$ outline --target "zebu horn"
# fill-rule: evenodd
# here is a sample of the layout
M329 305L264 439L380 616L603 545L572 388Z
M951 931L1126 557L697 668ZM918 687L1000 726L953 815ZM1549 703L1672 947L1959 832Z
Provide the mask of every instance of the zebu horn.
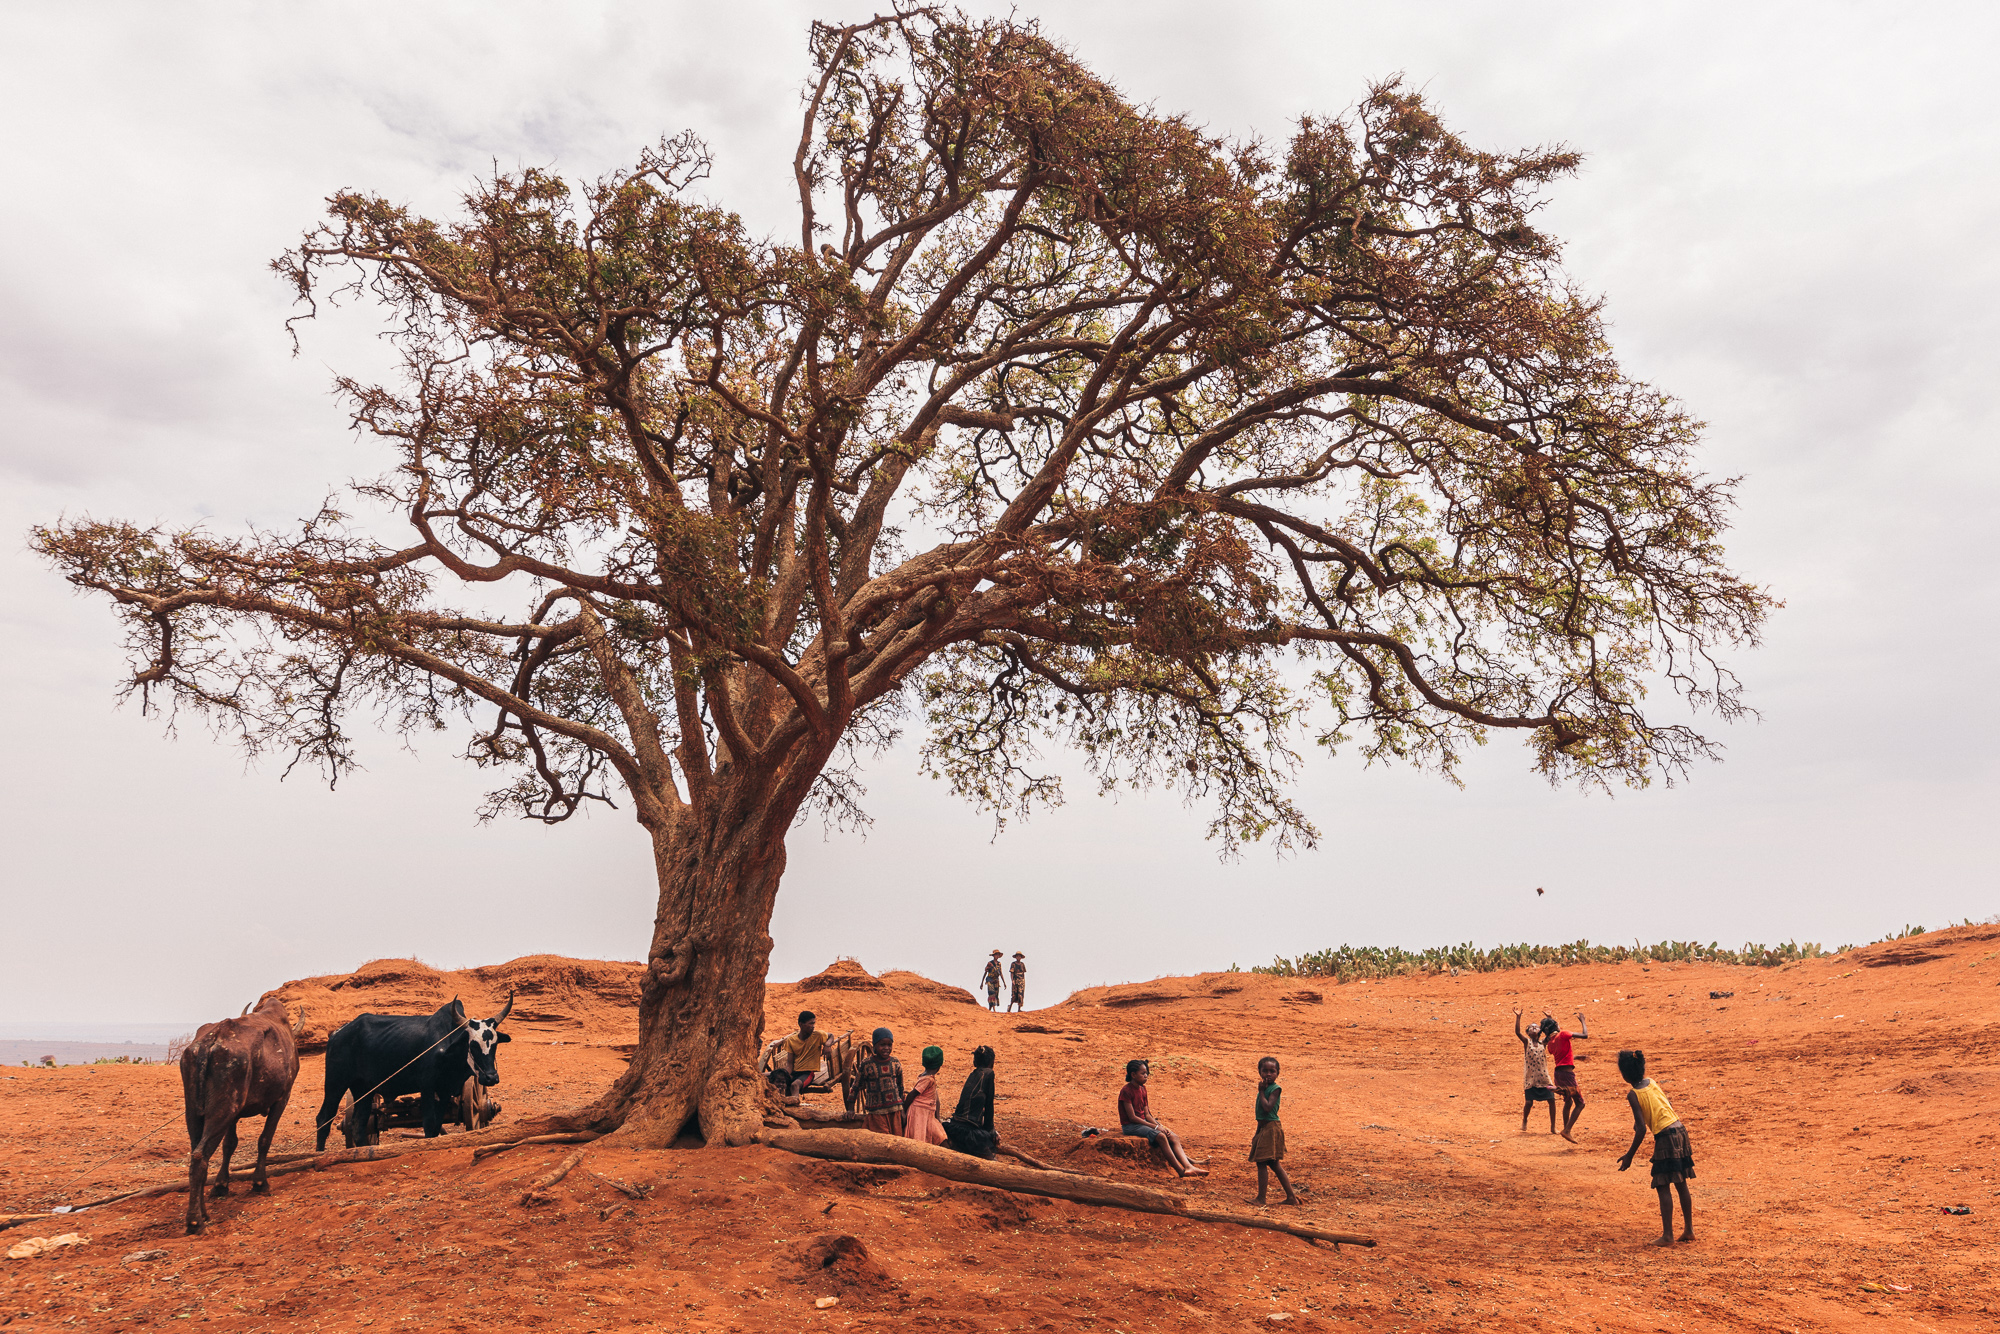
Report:
M500 1014L492 1021L496 1026L504 1022L511 1012L514 1002L514 990L510 988L508 999Z

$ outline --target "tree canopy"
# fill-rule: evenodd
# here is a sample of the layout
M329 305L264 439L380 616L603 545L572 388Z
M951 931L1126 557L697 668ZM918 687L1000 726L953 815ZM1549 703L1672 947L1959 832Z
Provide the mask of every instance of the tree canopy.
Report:
M1698 470L1699 426L1674 399L1621 373L1596 300L1575 290L1536 217L1543 189L1579 165L1563 148L1496 154L1465 145L1414 92L1387 81L1342 117L1304 116L1283 145L1225 139L1131 102L1028 21L966 19L920 10L814 29L796 176L797 234L763 238L706 195L707 150L683 134L589 185L533 168L485 180L449 220L351 189L276 267L306 305L360 298L390 314L402 370L390 384L338 381L358 427L390 444L397 464L355 497L408 524L402 545L374 541L332 507L290 532L230 536L81 520L36 530L35 543L75 584L114 598L131 631L135 688L226 721L246 744L343 772L357 709L406 731L476 719L468 756L502 775L489 809L560 822L590 803L631 801L660 853L662 916L652 955L659 989L688 985L701 894L674 888L732 846L772 847L808 803L852 807L852 751L920 718L926 765L1001 814L1053 793L1036 747L1075 747L1107 783L1171 784L1204 804L1222 841L1312 839L1283 782L1307 742L1453 771L1468 744L1517 729L1551 780L1646 783L1712 751L1709 739L1644 707L1653 686L1727 719L1745 707L1720 651L1754 641L1771 599L1724 562L1731 484Z

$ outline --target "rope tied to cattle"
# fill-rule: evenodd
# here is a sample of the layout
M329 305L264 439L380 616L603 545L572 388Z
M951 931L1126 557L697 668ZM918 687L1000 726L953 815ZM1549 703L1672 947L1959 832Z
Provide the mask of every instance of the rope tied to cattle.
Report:
M122 1158L178 1119L185 1118L184 1110L180 1113L172 1115L115 1153L89 1166L81 1173L58 1188L60 1192L67 1192L105 1166ZM353 1105L359 1105L441 1044L449 1040L473 1021L469 1016L355 1100ZM335 1113L323 1122L316 1122L310 1131L314 1136L339 1117L337 1108Z

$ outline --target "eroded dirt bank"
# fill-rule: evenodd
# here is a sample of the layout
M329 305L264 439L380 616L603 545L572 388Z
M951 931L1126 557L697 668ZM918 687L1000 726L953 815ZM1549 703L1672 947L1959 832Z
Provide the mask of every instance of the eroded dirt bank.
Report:
M0 1243L76 1229L88 1246L0 1266L0 1325L23 1328L420 1329L1168 1329L1681 1330L1993 1329L2000 1312L1994 1264L2000 1093L2000 929L1947 931L1780 969L1630 963L1346 985L1217 974L1094 990L1026 1016L998 1017L908 973L879 988L770 989L771 1032L808 1004L833 1031L889 1024L908 1067L924 1043L942 1044L953 1089L980 1041L996 1046L1003 1132L1042 1157L1239 1206L1255 1190L1246 1150L1256 1057L1281 1057L1292 1173L1308 1190L1305 1216L1381 1239L1378 1250L1327 1250L1284 1236L1023 1198L892 1169L817 1163L765 1149L591 1152L540 1208L517 1201L569 1148L529 1146L473 1164L465 1149L275 1179L271 1196L217 1200L207 1235L183 1237L179 1195L0 1232ZM518 988L516 1040L502 1051L504 1120L581 1105L614 1075L632 1032L624 966L539 957L457 975L386 960L345 979L291 983L312 1027L364 1010L419 1010L461 991L475 1012ZM185 1161L176 1070L107 1066L6 1072L0 1083L0 1211L36 1208L175 1177ZM1619 1046L1641 1046L1693 1132L1699 1241L1663 1254L1646 1248L1658 1222L1643 1170L1615 1171L1630 1126L1611 1056ZM1591 1101L1574 1148L1533 1122L1522 1136L1512 1003L1590 1017L1581 1081ZM1124 1060L1151 1058L1155 1109L1214 1163L1210 1179L1182 1185L1142 1159L1075 1145L1082 1126L1109 1126ZM307 1148L323 1058L307 1054L278 1149ZM162 1121L169 1125L129 1158L79 1182L76 1175ZM635 1202L604 1179L652 1187Z

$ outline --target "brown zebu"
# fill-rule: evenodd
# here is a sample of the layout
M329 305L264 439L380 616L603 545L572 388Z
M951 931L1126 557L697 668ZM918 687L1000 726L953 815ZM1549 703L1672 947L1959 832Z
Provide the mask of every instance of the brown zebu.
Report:
M228 1194L230 1161L237 1144L237 1121L261 1113L265 1118L250 1189L257 1194L269 1191L265 1162L300 1066L286 1005L273 994L260 1001L253 1013L202 1026L179 1058L190 1147L187 1232L199 1234L209 1221L204 1194L209 1160L219 1143L222 1151L221 1169L212 1193L219 1197Z

